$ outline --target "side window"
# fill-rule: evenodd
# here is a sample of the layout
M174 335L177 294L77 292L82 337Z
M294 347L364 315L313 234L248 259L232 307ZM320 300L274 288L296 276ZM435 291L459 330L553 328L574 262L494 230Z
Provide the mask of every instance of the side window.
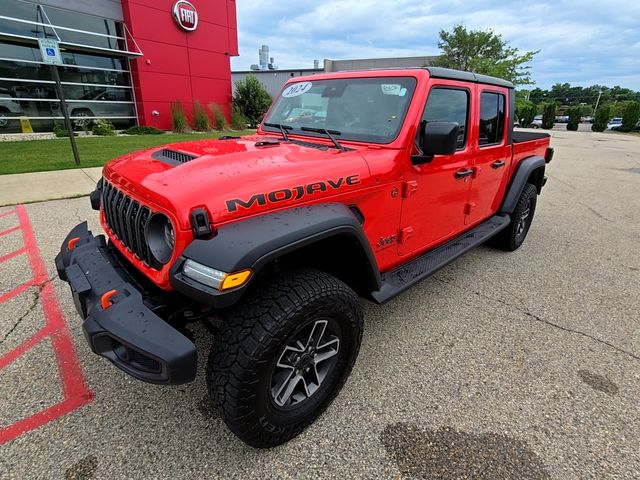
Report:
M479 146L493 145L502 143L504 135L505 111L505 98L502 94L487 92L481 93L480 106L479 139Z
M461 149L465 147L467 134L466 129L468 122L468 117L469 95L467 91L459 89L436 87L431 90L428 97L427 103L422 120L424 122L453 122L458 123L460 127L457 148Z

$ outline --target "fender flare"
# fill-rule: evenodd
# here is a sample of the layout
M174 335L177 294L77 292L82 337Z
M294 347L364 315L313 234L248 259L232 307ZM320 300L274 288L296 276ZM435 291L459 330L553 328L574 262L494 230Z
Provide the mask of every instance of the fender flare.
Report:
M221 292L193 281L182 274L182 264L189 259L224 272L235 272L250 268L257 273L268 263L292 251L337 235L345 235L356 242L366 257L367 271L363 272L372 291L379 289L381 284L381 277L373 252L359 220L346 205L339 203L325 203L273 212L245 219L220 227L213 238L206 240L194 240L183 252L170 271L171 284L176 290L204 303L218 307L225 307L236 303L248 287L251 282L237 289L225 292Z
M512 178L504 199L500 212L510 214L514 211L519 198L528 180L533 172L541 168L543 175L546 163L545 159L539 156L531 156L520 161ZM540 194L541 185L536 185L537 189Z

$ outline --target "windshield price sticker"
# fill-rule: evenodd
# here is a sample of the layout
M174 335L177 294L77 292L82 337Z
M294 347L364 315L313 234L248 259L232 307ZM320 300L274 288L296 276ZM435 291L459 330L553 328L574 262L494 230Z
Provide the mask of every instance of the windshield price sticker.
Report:
M381 84L381 88L384 95L403 96L405 95L407 90L399 84Z
M302 95L307 92L313 87L312 82L302 82L296 83L291 85L284 90L281 97L287 98L296 97Z

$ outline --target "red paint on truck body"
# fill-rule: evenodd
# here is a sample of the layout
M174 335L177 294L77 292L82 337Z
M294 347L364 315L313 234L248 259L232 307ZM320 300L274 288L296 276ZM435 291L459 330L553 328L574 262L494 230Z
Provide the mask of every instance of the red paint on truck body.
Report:
M509 102L508 89L475 83L430 78L428 70L411 69L336 73L294 78L288 83L326 79L376 77L415 77L417 86L403 125L396 139L387 145L341 140L342 144L351 150L344 152L331 148L324 150L285 142L260 146L259 140L279 140L281 135L259 129L256 135L229 140L204 140L168 145L163 147L199 157L176 168L151 157L158 148L122 156L104 167L104 178L153 210L165 213L176 227L176 246L171 261L159 271L142 264L111 234L101 214L103 226L118 248L132 263L163 289L170 289L168 272L172 263L192 240L190 213L195 208L206 208L214 227L272 211L323 202L337 202L357 206L365 217L364 230L374 252L380 271L384 272L455 236L488 218L498 211L507 186L518 162L531 155L543 156L550 139L512 144L503 143L488 147L478 146L479 112L479 93L486 90L502 93ZM430 90L437 86L466 89L470 97L466 147L450 156L438 156L432 162L417 166L412 164L410 156L416 153L415 138ZM455 171L466 167L476 169L473 177L463 182L454 178ZM332 142L322 137L308 137L290 134L291 138L329 146ZM342 182L338 188L320 188L318 183L350 178L357 178L357 182ZM251 197L272 192L276 201L262 201ZM249 206L234 203L237 207L230 212L227 201L240 199ZM316 184L311 193L297 198L296 192ZM505 160L505 168L493 169L491 163ZM505 130L509 124L509 109L506 105ZM411 184L411 195L405 195L406 183Z

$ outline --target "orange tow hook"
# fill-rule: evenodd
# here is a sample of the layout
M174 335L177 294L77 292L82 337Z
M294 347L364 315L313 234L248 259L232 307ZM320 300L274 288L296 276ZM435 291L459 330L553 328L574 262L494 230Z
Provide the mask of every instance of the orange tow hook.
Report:
M69 240L67 244L67 249L68 251L72 251L76 246L79 241L80 241L80 237L74 237Z
M105 292L101 297L101 306L103 310L105 310L111 306L113 305L113 301L111 299L117 294L117 290L112 290Z

